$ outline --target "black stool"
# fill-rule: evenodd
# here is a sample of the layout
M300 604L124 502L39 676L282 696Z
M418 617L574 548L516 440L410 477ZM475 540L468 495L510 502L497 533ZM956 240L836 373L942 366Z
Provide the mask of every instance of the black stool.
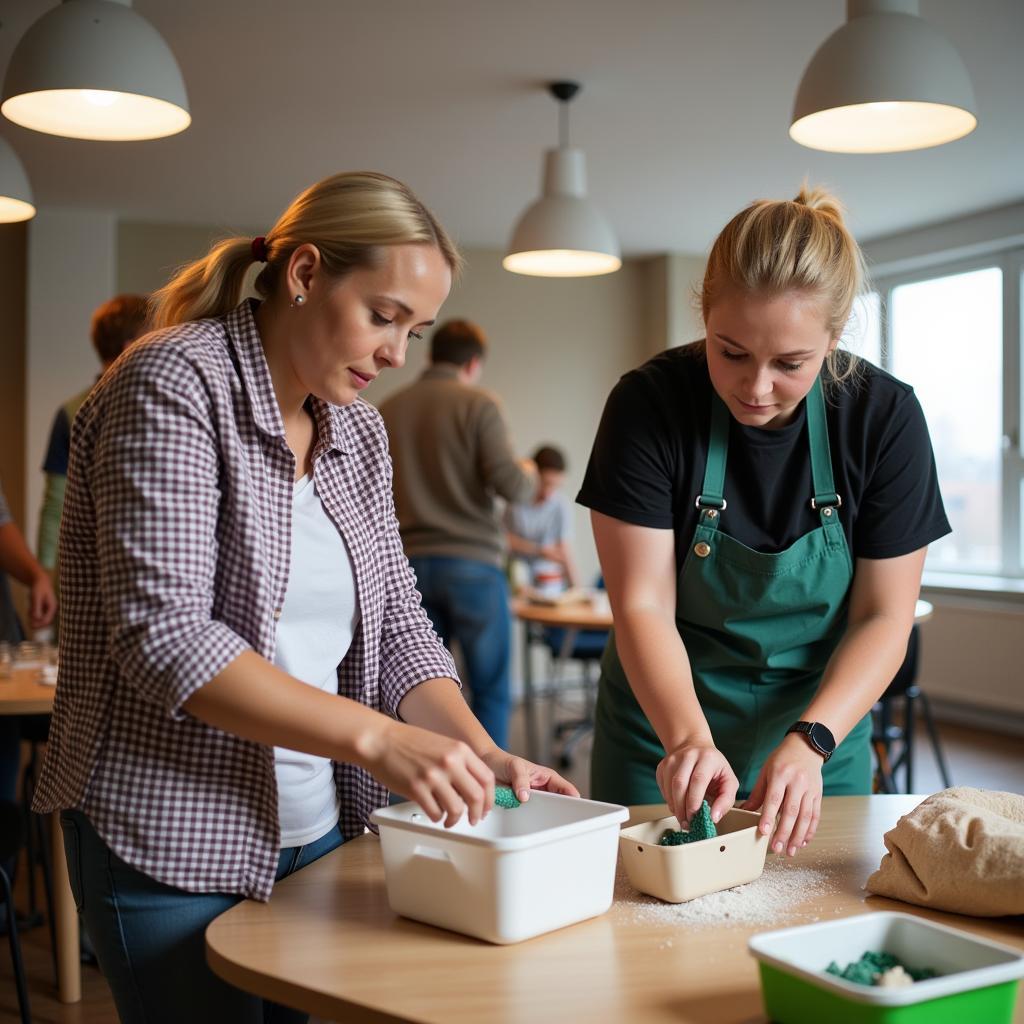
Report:
M11 881L3 865L16 859L25 839L24 820L20 809L15 802L0 800L0 896L5 908L7 929L22 1024L32 1024L28 993L18 933Z
M919 661L919 627L915 625L911 630L906 656L900 668L879 701L873 708L873 724L872 745L877 759L876 791L884 793L899 793L896 776L901 769L904 774L904 793L913 793L915 735L917 722L916 705L920 705L944 787L949 788L952 784L928 697L917 684ZM901 699L903 709L902 726L893 723L893 712L896 701Z

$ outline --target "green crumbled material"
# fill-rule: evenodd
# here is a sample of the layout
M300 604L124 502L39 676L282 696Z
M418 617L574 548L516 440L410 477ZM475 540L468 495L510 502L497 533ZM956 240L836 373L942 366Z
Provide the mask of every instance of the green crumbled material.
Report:
M689 822L687 830L681 831L667 829L659 839L659 846L676 846L716 837L717 833L708 802L705 800L698 811Z
M843 969L834 961L829 964L825 972L852 982L868 986L877 985L879 975L894 967L899 966L916 982L936 977L938 972L931 968L916 968L908 967L891 954L883 952L865 951L858 961L850 963Z
M509 786L497 786L495 790L495 805L507 809L514 809L520 807L521 803Z

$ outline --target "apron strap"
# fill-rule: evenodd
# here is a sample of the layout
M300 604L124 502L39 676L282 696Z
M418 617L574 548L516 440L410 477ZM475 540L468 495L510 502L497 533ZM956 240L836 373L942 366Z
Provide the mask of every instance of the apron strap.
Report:
M696 506L701 512L701 521L712 520L708 525L713 525L718 513L726 509L727 503L724 497L724 484L731 414L712 387L711 395L712 403L711 423L708 452L702 490L696 499Z
M826 523L831 520L833 508L839 508L842 504L841 496L835 491L823 389L820 376L815 381L806 399L808 434L814 494L810 502L812 509L821 511ZM718 513L726 509L727 503L724 497L724 486L731 416L726 405L712 388L711 400L712 404L708 453L702 489L695 502L700 514L700 522L715 527Z
M842 503L841 497L835 490L823 390L819 376L807 396L807 420L814 496L811 501L811 509L822 509L828 507L840 507Z

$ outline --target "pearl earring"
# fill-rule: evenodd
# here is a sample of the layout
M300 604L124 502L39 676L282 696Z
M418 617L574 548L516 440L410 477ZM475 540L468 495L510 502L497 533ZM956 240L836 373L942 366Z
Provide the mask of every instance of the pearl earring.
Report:
M305 298L302 294L298 294L294 297L293 306L301 306L305 302Z

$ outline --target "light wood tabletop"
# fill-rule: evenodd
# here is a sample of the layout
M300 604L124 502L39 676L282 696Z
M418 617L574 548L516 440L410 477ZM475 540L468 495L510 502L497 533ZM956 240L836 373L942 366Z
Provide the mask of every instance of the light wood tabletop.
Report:
M687 925L637 913L635 904L621 898L602 916L513 946L496 946L397 917L388 906L379 840L372 834L360 837L278 884L268 905L246 900L215 920L207 930L207 960L219 975L241 988L347 1024L407 1021L423 1024L539 1024L572 1021L600 1024L613 1022L751 1024L764 1021L756 965L745 946L752 933L872 910L902 910L1024 949L1024 922L1021 918L983 919L931 912L865 893L861 887L884 853L882 835L923 798L910 796L826 797L818 838L795 859L795 865L815 869L827 880L828 895L810 894L769 924L748 926L721 924ZM632 821L650 820L668 813L661 805L634 809ZM1024 1007L1019 997L1014 1021L1024 1023Z
M53 685L39 683L39 670L35 668L19 668L15 667L11 676L0 678L0 714L9 715L36 714L47 714L52 711L55 689Z
M521 598L514 598L511 603L511 609L514 615L521 620L547 626L571 629L610 629L613 623L611 611L604 602L598 606L588 601L551 605L534 603Z

